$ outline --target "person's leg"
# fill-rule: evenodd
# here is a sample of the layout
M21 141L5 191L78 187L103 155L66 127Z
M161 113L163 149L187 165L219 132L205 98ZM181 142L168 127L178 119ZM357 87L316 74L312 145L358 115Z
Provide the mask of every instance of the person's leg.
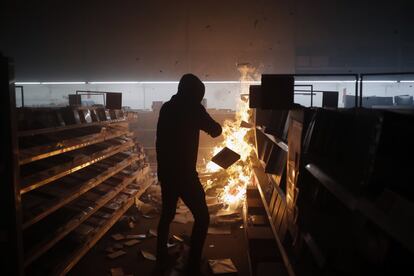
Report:
M192 213L194 217L194 223L192 231L190 247L189 263L188 272L192 275L197 272L200 268L200 263L203 247L206 237L208 229L209 223L209 217L208 208L206 204L205 197L205 193L201 184L197 178L190 183L186 183L187 185L180 190L180 196L185 204L186 204Z
M168 243L169 230L170 224L174 218L176 210L176 206L178 199L178 194L174 187L173 183L166 183L161 186L162 200L162 207L161 214L158 226L157 235L157 263L160 265L165 265L168 256L167 241Z

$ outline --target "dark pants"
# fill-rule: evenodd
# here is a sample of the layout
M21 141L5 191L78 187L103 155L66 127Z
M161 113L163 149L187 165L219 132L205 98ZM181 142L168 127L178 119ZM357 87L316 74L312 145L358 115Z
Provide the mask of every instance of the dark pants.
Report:
M205 194L198 177L194 177L191 181L185 181L181 180L161 183L162 193L162 208L161 215L158 227L157 254L157 261L162 262L166 260L167 256L167 244L169 233L169 228L170 224L174 218L176 211L176 207L178 199L181 198L190 210L194 218L194 223L191 236L189 262L189 271L197 271L199 268L203 247L207 233L209 222L209 214L205 199Z

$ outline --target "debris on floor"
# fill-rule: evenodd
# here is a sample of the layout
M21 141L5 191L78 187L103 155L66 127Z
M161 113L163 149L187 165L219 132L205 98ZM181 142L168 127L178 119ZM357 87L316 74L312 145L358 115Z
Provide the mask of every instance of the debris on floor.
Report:
M132 239L130 240L129 240L125 242L124 241L124 245L128 246L132 246L136 244L140 243L140 241L136 239Z
M123 244L121 243L114 243L113 246L114 249L122 249L123 248Z
M229 235L231 234L231 230L230 226L220 227L216 227L212 226L214 227L209 227L208 230L208 234L220 234Z
M126 252L122 250L118 250L120 251L114 251L116 252L107 255L108 258L113 259L114 259L121 256L126 254Z
M145 234L130 234L126 236L126 239L144 239L148 236Z
M123 276L125 275L123 269L120 267L116 267L118 268L111 268L110 273L111 271L111 276Z
M127 248L137 245L138 254L142 256L144 260L156 261L156 255L152 253L154 249L148 246L146 241L153 237L157 237L157 232L156 228L150 228L135 230L140 224L142 219L152 219L158 217L161 209L161 192L160 185L153 184L135 202L136 209L132 213L124 215L115 231L111 236L111 241L104 250L110 259L115 259L129 253ZM210 215L210 226L208 229L208 234L213 235L231 235L233 226L237 229L242 219L241 212L242 208L232 209L220 199L220 194L224 190L215 178L215 183L211 184L206 194L206 203L208 207ZM180 271L185 265L188 259L190 236L181 232L180 234L173 234L168 241L167 246L170 255L174 256L175 262L173 269ZM207 262L213 273L232 273L238 271L230 259L220 259L218 260L211 260ZM184 224L190 223L194 221L192 213L182 200L178 200L176 212L173 222ZM121 267L111 269L111 275L125 275ZM215 244L208 244L209 248L214 248ZM214 177L220 177L220 172Z
M195 221L192 215L188 210L187 212L181 213L176 214L173 220L173 222L175 222L183 224L184 224Z
M138 210L142 215L151 216L150 213L156 212L156 208L150 204L148 203L146 203L138 199L136 201L136 205Z
M161 186L158 184L154 185L151 185L146 191L142 198L143 201L154 206L159 207L161 206Z
M113 234L111 237L115 240L117 241L125 239L125 236L121 234L117 233L118 234Z
M149 229L148 233L150 234L147 236L157 237L157 231L153 229Z
M214 275L215 274L220 274L233 273L237 273L238 271L231 259L217 259L213 260L208 260L209 265Z
M148 260L155 261L156 261L156 259L155 255L149 252L144 250L140 250L141 253L144 258Z
M171 236L176 240L180 242L184 242L184 240L181 236L175 235Z
M258 225L266 224L267 220L266 220L265 216L261 215L250 215L248 218L248 222L249 224Z

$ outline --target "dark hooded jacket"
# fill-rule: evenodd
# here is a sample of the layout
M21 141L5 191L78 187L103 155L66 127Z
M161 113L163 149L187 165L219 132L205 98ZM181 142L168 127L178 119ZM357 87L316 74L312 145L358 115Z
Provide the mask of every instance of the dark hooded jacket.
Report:
M156 147L158 167L158 177L161 182L190 179L197 176L196 166L199 141L199 131L203 130L213 137L217 137L221 134L222 130L221 126L210 117L205 108L201 104L205 90L204 84L195 76L191 74L186 74L180 80L177 94L173 96L168 102L164 103L160 111L157 127L156 143ZM179 181L183 183L188 181Z

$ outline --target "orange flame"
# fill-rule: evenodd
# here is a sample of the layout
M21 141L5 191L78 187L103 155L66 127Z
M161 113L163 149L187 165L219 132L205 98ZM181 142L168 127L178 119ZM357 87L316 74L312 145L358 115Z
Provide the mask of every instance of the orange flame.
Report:
M251 122L251 113L249 106L248 97L241 97L238 102L235 120L233 121L225 120L223 127L223 133L224 141L218 146L213 149L212 154L217 154L222 148L227 147L241 155L241 159L226 170L227 176L223 191L219 196L219 200L229 205L230 208L236 208L245 200L246 189L251 180L252 175L251 156L254 150L254 146L250 143L251 134L250 129L241 127L242 121ZM241 74L241 95L248 94L249 84L257 78L256 72L254 68L247 64L238 67ZM206 164L206 171L212 173L218 172L223 169L211 161ZM211 185L213 181L208 181L208 184Z

